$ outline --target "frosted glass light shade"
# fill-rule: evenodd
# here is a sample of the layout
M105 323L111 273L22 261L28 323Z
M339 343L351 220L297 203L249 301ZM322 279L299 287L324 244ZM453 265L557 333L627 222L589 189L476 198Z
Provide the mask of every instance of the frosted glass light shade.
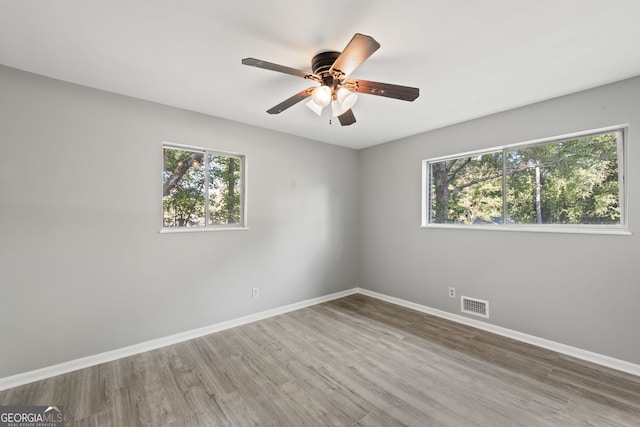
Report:
M310 99L305 105L309 108L315 113L319 116L321 116L323 108L323 107L315 103L313 99Z
M328 87L324 85L317 87L313 90L311 95L312 99L318 106L323 107L328 106L331 101L332 96L331 89Z
M331 102L332 112L333 117L336 117L341 115L348 110L343 109L339 101L337 99Z
M337 98L340 103L342 110L346 112L348 110L356 103L357 99L357 94L343 87L338 90L337 94Z

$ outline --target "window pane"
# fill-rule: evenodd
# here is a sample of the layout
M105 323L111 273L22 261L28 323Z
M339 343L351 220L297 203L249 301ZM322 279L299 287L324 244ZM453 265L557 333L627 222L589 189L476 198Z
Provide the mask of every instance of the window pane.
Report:
M164 212L163 223L164 227L197 227L205 225L205 215L204 211L205 201L205 181L204 152L169 148L163 148L164 159L163 178L163 208Z
M618 171L617 146L619 132L608 133L570 140L506 150L507 175L506 177L508 217L518 224L620 224L619 176Z
M431 163L430 167L431 181L431 216L431 223L488 224L502 222L502 207L503 203L502 188L502 151L494 152Z
M217 155L211 155L209 158L209 220L210 224L241 224L241 205L240 201L241 181L241 163L239 158Z

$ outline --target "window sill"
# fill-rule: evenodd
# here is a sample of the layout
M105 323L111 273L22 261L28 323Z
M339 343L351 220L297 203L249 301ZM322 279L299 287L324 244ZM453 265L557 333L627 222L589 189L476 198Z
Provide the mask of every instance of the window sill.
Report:
M554 226L550 225L542 226L520 225L472 225L448 224L428 224L426 225L421 225L421 228L428 229L449 229L468 230L526 232L547 233L582 234L613 235L633 235L630 231L622 227L600 227L596 226L592 227L580 226L571 227L565 226Z
M162 234L184 233L205 232L228 231L234 231L249 230L249 227L243 226L217 226L215 227L212 226L208 227L188 227L178 228L180 227L172 228L164 228L158 231Z

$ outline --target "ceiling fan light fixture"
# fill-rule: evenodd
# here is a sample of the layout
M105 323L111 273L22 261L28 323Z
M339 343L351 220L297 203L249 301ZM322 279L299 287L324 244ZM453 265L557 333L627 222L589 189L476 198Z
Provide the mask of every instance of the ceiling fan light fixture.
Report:
M321 116L323 108L323 107L315 103L313 99L310 99L305 105L315 113L319 116Z
M327 106L331 102L332 94L331 90L328 86L322 85L317 87L313 90L311 95L312 99L318 106L323 107Z
M341 87L337 92L337 98L340 103L343 111L347 111L356 103L357 99L357 94L343 87Z

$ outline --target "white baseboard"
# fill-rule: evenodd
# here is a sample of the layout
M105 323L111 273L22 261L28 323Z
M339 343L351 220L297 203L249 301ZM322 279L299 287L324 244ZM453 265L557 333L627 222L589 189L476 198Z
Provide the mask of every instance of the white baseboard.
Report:
M383 294L361 288L357 288L357 292L371 297L429 314L499 335L530 344L553 351L603 366L634 375L640 376L640 365L592 352L534 336L469 318L456 314L440 310Z
M357 287L347 290L272 309L188 331L149 341L98 354L69 361L39 369L18 374L0 379L0 391L81 369L116 360L122 358L208 335L217 332L257 321L346 296L357 293Z
M264 311L200 328L94 355L81 358L39 369L18 374L0 379L0 391L81 369L89 367L204 336L217 332L268 318L296 310L358 293L446 319L564 354L583 360L638 376L640 376L640 365L584 350L483 322L408 301L360 288L354 288L347 290Z

